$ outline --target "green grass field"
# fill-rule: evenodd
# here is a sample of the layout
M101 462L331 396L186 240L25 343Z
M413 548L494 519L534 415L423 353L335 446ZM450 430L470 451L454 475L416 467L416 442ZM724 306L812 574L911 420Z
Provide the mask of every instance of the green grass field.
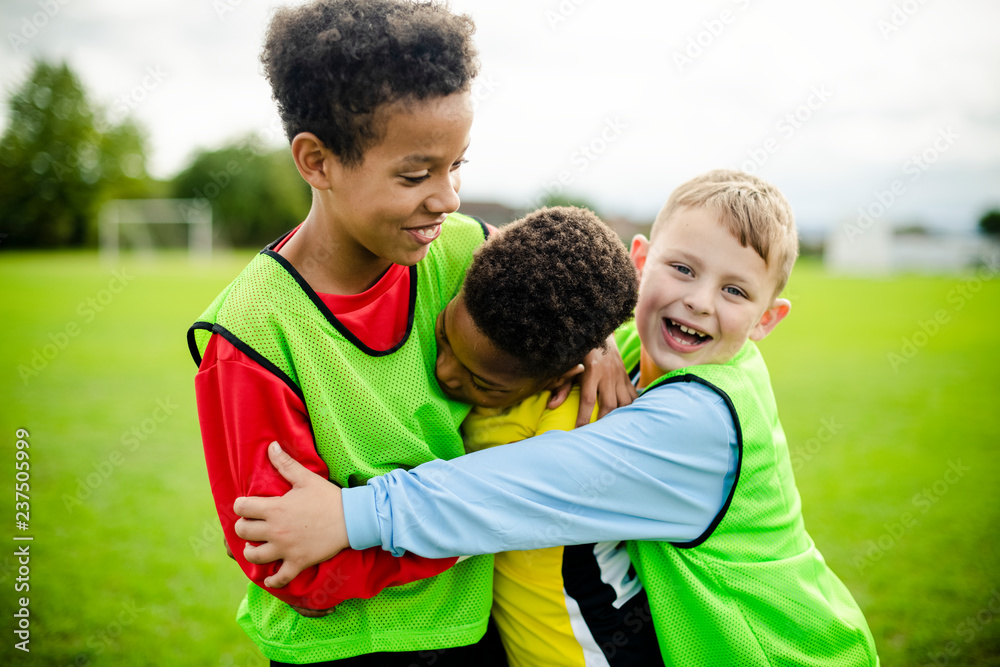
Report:
M241 572L225 555L205 473L193 396L194 367L183 339L186 328L253 253L219 257L211 266L190 265L185 257L168 255L143 263L127 259L114 271L87 253L0 253L0 321L4 322L0 361L0 437L4 441L0 472L7 546L0 554L0 664L69 665L266 665L233 621L244 584ZM818 266L802 263L787 290L794 303L791 317L763 344L792 451L807 524L815 542L866 612L884 665L1000 665L1000 500L995 497L1000 437L1000 281L975 277L903 277L870 281L829 277ZM15 433L20 427L30 432L30 528L15 529ZM14 649L18 598L30 597L30 655ZM30 544L30 592L15 592L19 576L15 548ZM32 542L13 542L14 535L33 536Z

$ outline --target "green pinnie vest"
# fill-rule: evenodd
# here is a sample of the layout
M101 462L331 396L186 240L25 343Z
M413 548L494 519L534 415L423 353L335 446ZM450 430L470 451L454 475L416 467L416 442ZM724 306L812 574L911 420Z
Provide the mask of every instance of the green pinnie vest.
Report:
M198 364L212 333L219 334L279 378L304 399L318 452L330 469L331 480L344 487L363 485L371 478L400 467L409 468L435 458L449 459L464 453L459 427L470 407L445 399L434 379L436 348L434 332L437 314L459 289L473 252L484 240L486 228L471 218L453 213L423 260L410 269L410 318L405 339L390 350L378 351L367 348L337 320L293 267L269 245L221 294L189 331L189 346ZM236 620L269 659L291 663L319 662L384 651L430 650L475 643L485 631L491 604L492 555L469 558L436 577L386 589L373 598L344 601L333 614L320 618L305 618L251 581Z
M729 497L709 528L693 542L679 544L645 541L629 542L629 554L647 591L664 663L692 667L771 666L801 667L805 665L848 667L879 664L873 639L862 613L844 584L830 570L805 529L785 437L781 426L767 370L756 344L749 342L727 364L706 364L676 370L657 379L645 391L676 382L699 382L721 395L733 415L741 457ZM634 325L619 332L618 340L628 367L638 362L639 344Z

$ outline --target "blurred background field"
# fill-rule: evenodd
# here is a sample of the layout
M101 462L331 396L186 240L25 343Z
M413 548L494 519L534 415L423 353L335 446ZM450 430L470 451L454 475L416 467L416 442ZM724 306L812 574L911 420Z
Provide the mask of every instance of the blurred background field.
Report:
M792 452L807 525L819 548L861 603L886 666L1000 665L1000 502L997 498L1000 430L1000 267L983 259L1000 255L1000 5L992 0L772 2L654 3L647 0L508 0L502 3L451 0L451 7L474 18L483 69L472 90L477 117L463 177L463 210L499 225L543 204L589 204L625 238L646 228L672 188L707 168L742 168L778 185L794 206L805 253L788 287L793 314L763 345ZM80 3L4 0L0 17L8 32L0 44L0 430L9 467L0 477L9 546L0 557L0 665L267 665L233 621L244 578L224 552L203 463L185 329L254 254L252 250L304 219L311 193L295 171L258 57L265 27L276 3L96 0ZM201 214L211 210L215 253L210 263L192 263L181 250L191 233L178 224L128 225L112 233L136 253L103 265L96 252L109 200L183 198ZM14 514L15 431L29 430L31 474L30 655L13 649L17 572ZM833 276L831 266L869 278Z
M126 254L118 266L101 265L93 252L0 252L0 321L5 323L0 356L0 429L9 466L0 488L9 517L5 535L31 534L31 655L15 654L7 620L0 664L68 665L266 665L233 621L244 583L238 568L225 555L205 473L193 396L194 367L183 339L187 327L252 256L252 250L219 255L209 264L192 263L184 253L162 253L142 262ZM996 536L1000 507L997 495L1000 379L1000 285L989 268L950 277L899 276L877 280L836 278L808 259L797 267L786 293L793 299L793 315L763 344L789 440L808 528L827 560L852 591L867 615L884 665L1000 665L1000 549ZM20 427L31 432L31 523L26 533L13 530L14 433ZM11 545L0 558L0 617L12 619L17 568Z

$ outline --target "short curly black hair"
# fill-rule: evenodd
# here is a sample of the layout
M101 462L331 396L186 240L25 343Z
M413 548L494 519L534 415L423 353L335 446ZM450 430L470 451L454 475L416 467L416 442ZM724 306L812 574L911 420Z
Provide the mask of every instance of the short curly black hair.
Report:
M474 22L466 15L454 15L445 5L405 0L317 0L304 6L280 8L271 19L260 58L289 141L299 132L312 132L347 166L363 163L364 153L381 139L381 120L377 113L383 105L402 100L419 100L448 95L468 89L479 68L476 49L473 44Z
M544 379L558 376L580 363L590 350L604 348L606 340L616 328L631 316L637 300L637 276L626 249L620 238L590 210L573 207L542 208L501 229L477 250L463 286L465 304L474 323L493 344L520 361L520 371L529 377Z

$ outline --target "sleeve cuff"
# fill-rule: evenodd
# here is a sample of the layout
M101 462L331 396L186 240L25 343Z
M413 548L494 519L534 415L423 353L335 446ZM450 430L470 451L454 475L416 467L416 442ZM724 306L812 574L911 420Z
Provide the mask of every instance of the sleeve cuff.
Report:
M366 485L342 490L342 499L346 528L351 548L359 550L378 546L382 546L378 519L375 506L375 492L373 487Z

